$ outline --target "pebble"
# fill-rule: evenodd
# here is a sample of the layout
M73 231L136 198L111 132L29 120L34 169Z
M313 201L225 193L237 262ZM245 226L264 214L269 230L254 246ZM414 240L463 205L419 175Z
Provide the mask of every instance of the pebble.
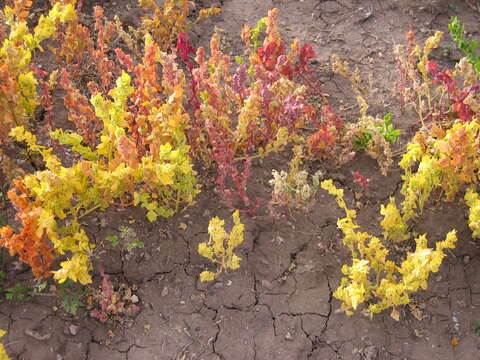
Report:
M464 264L466 265L470 263L470 257L469 255L465 255L463 259Z
M285 336L285 339L291 341L293 340L293 337L291 333L289 332L287 332Z
M167 296L169 292L169 290L167 286L164 286L162 290L161 295L163 297Z
M69 331L72 336L76 336L78 333L80 329L80 326L79 326L72 324L68 327Z
M267 288L265 289L271 290L273 288L273 284L270 281L266 280L262 280L261 283L262 287Z
M139 300L138 296L134 295L132 295L131 297L131 301L134 305L135 304L139 302Z

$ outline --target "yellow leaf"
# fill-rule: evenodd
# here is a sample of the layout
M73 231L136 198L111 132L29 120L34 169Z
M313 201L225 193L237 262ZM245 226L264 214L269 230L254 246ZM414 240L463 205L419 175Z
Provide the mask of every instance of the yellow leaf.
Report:
M207 281L211 281L215 280L215 274L209 271L203 271L200 275L200 281L204 282Z

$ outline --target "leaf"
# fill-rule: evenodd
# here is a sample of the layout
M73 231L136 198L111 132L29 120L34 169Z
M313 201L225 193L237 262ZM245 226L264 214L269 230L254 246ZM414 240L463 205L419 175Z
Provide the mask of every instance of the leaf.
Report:
M203 271L200 275L200 281L202 282L211 281L215 280L215 274L209 271Z
M400 312L394 308L393 310L392 308L392 311L390 315L392 318L398 322L400 319Z
M188 227L188 225L187 224L182 222L182 224L181 222L178 226L178 228L182 230L186 230Z
M151 222L155 222L157 220L158 216L156 212L154 211L148 211L147 214L147 219Z

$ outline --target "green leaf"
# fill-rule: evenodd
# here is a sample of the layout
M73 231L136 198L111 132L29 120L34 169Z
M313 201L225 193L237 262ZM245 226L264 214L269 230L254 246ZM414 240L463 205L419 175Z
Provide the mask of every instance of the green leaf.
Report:
M108 236L104 239L110 242L112 246L117 246L119 242L119 237L116 235L112 235Z

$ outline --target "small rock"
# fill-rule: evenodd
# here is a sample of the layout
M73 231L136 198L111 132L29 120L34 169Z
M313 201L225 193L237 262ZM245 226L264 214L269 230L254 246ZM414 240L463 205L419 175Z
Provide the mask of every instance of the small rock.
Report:
M470 263L470 257L469 255L465 255L463 259L464 264L466 265Z
M80 326L72 324L71 324L68 329L69 329L69 333L73 336L76 336L78 333L80 329Z
M132 295L131 298L131 302L134 304L139 302L139 300L138 296L134 295Z
M49 340L51 336L51 334L47 333L42 335L37 331L30 329L25 330L25 332L26 335L32 337L37 340L40 341Z
M293 339L293 337L291 333L289 332L287 332L285 336L285 339L289 341L292 341Z
M56 356L56 360L64 360L64 358L61 354L57 354Z
M273 288L273 284L270 281L266 280L262 280L261 283L262 287L267 288L265 289L271 290Z
M166 286L164 286L161 292L161 296L164 297L168 295L169 291L168 287Z

